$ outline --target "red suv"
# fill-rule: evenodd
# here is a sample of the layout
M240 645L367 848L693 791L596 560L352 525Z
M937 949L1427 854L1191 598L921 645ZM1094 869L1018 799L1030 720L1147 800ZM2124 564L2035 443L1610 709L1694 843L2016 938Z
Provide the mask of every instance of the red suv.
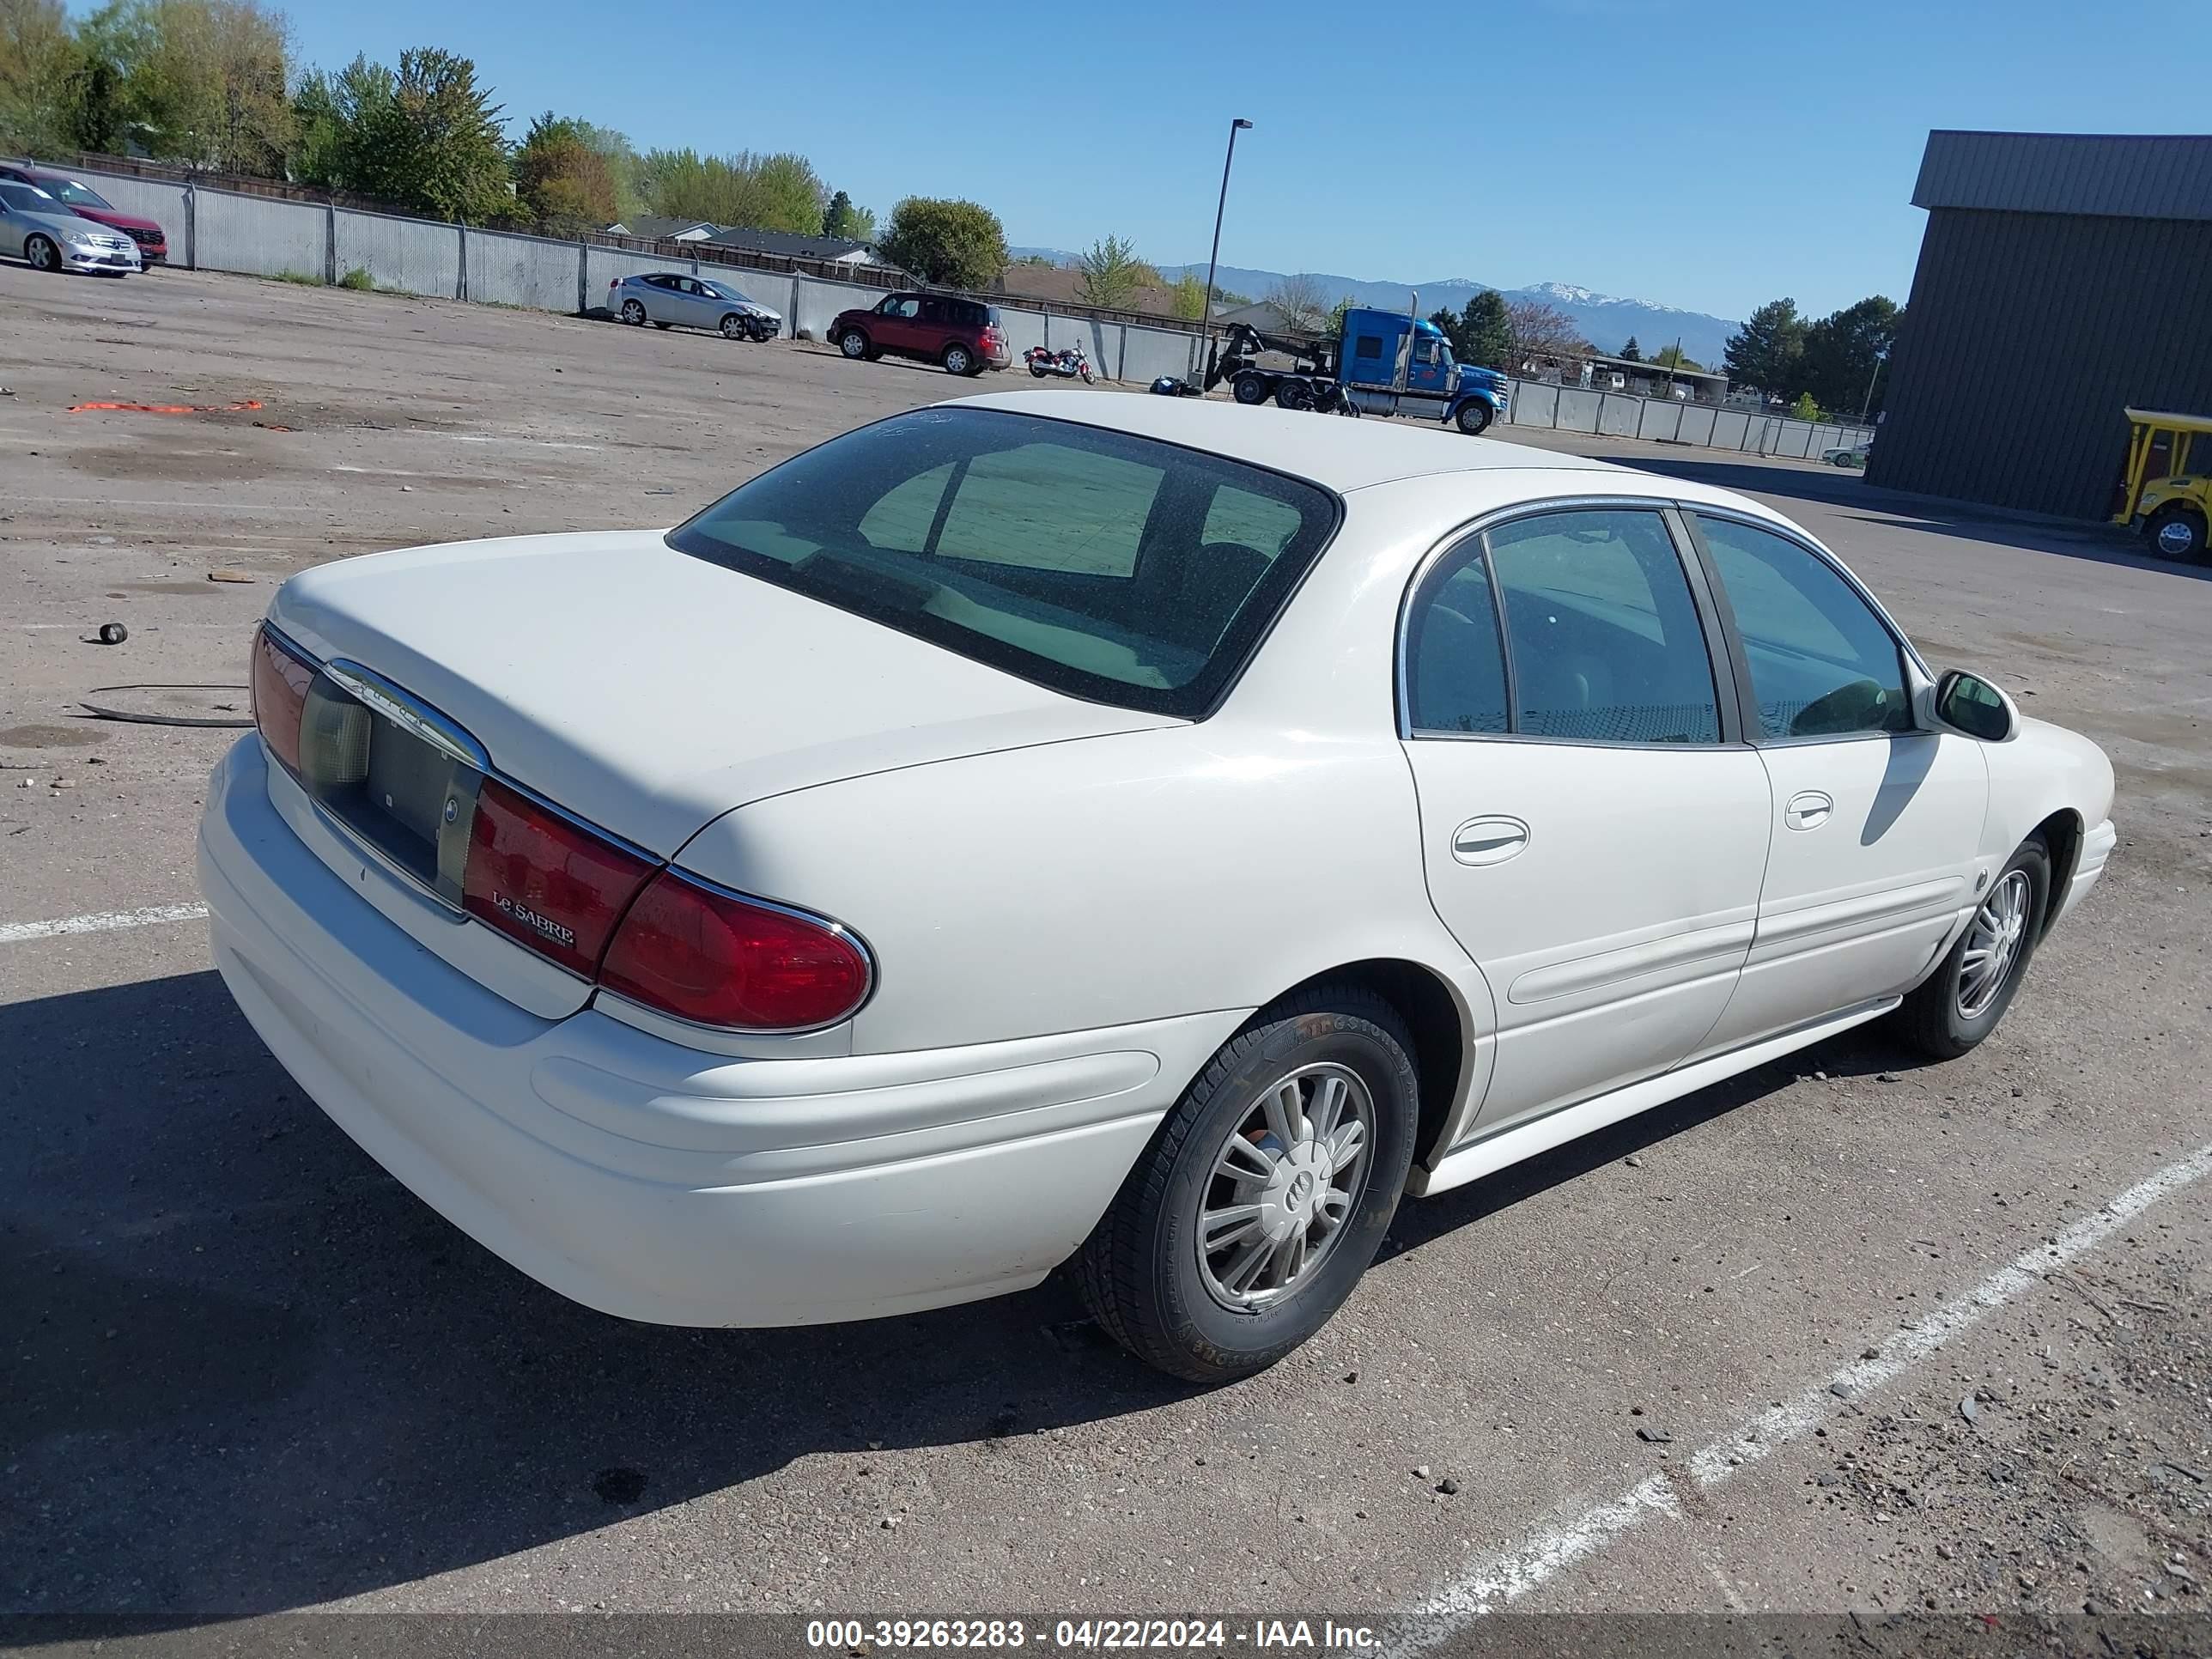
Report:
M1010 368L1012 353L996 308L977 301L946 295L902 292L889 295L872 309L842 312L831 324L826 336L847 358L872 360L886 354L939 363L951 374L969 375Z
M0 179L24 183L39 187L76 215L128 234L137 246L143 265L149 268L167 260L166 234L155 221L119 211L92 189L66 175L21 164L0 163Z

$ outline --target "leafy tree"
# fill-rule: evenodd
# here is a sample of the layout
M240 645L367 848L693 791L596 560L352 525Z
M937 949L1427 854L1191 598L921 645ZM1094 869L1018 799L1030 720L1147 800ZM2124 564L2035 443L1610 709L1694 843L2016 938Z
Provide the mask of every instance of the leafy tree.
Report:
M1800 392L1791 407L1790 412L1793 418L1808 422L1820 422L1824 417L1821 407L1810 393Z
M1679 344L1670 344L1661 348L1652 355L1650 361L1655 366L1700 372L1705 366L1684 354ZM1627 355L1625 349L1622 355L1625 358Z
M1318 336L1325 332L1331 313L1319 281L1310 275L1300 274L1282 277L1264 298L1282 319L1286 331L1294 334Z
M1471 298L1462 311L1460 338L1455 341L1455 356L1463 362L1497 369L1505 369L1511 361L1513 340L1511 320L1504 298L1495 290L1485 289Z
M996 215L971 201L908 197L894 207L889 228L878 245L886 258L925 281L952 288L982 289L997 278L1006 267L1007 253L1003 226Z
M0 148L47 154L73 147L77 139L77 124L71 95L84 64L59 0L0 0Z
M546 234L568 236L602 228L621 217L620 195L616 175L605 155L588 142L589 124L554 115L550 111L534 120L513 161L517 196L534 225Z
M1464 360L1464 319L1462 313L1445 307L1431 313L1427 320L1443 332L1450 346L1455 359ZM1342 317L1341 309L1335 320L1340 337Z
M288 167L294 180L314 188L335 191L357 191L363 165L363 145L373 118L380 114L396 97L396 77L389 68L359 55L343 70L332 76L316 69L305 75L293 99L294 143Z
M76 36L82 63L73 86L79 140L115 149L134 139L153 155L252 176L278 173L290 138L289 24L282 14L263 10L253 0L112 0L82 22Z
M829 193L809 161L793 153L760 154L746 151L723 156L703 156L689 149L649 150L641 163L641 189L647 212L726 226L821 234Z
M1731 383L1753 386L1770 395L1786 395L1799 380L1807 330L1792 299L1782 298L1759 307L1725 344L1724 366Z
M1079 257L1078 297L1085 303L1106 308L1127 308L1149 275L1156 283L1158 273L1137 257L1132 242L1110 234Z
M1637 337L1632 335L1622 347L1618 355L1621 360L1631 362L1637 362L1644 361Z
M515 211L500 106L491 103L489 91L476 85L474 62L438 47L405 49L386 94L361 108L346 138L345 189L443 218L489 223L510 219ZM364 77L372 93L383 92L377 76Z
M833 192L823 215L823 235L866 243L874 241L875 221L872 210L855 205L843 190Z
M1903 311L1886 297L1876 294L1809 325L1804 331L1799 388L1811 394L1822 407L1855 416L1863 407L1880 408L1879 395L1869 399L1869 390L1878 393L1876 368L1893 346Z
M1187 270L1172 286L1170 298L1172 314L1181 319L1190 321L1202 320L1205 311L1206 292L1204 282ZM1220 298L1217 290L1217 304Z

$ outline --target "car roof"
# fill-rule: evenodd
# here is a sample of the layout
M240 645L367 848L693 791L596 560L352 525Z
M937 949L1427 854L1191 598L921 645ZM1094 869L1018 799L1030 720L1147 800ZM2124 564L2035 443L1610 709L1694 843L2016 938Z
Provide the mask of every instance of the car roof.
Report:
M1623 474L1632 470L1576 455L1379 419L1352 420L1214 399L1059 391L987 394L956 401L964 405L1003 410L1097 426L1196 448L1310 480L1340 493L1413 477L1507 469Z

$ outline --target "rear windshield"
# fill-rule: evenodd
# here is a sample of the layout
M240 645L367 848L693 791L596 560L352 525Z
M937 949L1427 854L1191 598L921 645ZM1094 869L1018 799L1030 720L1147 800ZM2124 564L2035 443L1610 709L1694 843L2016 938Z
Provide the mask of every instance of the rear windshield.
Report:
M882 623L1057 690L1098 702L1191 719L1211 712L1337 524L1335 499L1317 486L1192 450L1120 433L1000 410L950 408L904 414L832 440L760 476L668 534L670 546Z

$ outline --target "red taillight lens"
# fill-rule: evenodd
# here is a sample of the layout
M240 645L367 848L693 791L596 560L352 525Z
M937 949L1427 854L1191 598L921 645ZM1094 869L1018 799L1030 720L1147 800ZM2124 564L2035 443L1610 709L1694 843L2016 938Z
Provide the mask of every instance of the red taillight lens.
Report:
M830 1024L851 1014L868 995L872 970L868 957L854 939L832 924L708 889L669 871L662 871L636 899L607 954L599 978L605 988L654 1009L702 1024L751 1030L794 1030Z
M252 709L258 730L269 750L289 771L298 771L301 728L307 692L317 672L313 665L289 651L264 624L258 630L252 653L250 680Z
M621 916L653 866L494 780L486 779L478 790L463 883L463 905L468 912L557 963L588 978L592 975Z

